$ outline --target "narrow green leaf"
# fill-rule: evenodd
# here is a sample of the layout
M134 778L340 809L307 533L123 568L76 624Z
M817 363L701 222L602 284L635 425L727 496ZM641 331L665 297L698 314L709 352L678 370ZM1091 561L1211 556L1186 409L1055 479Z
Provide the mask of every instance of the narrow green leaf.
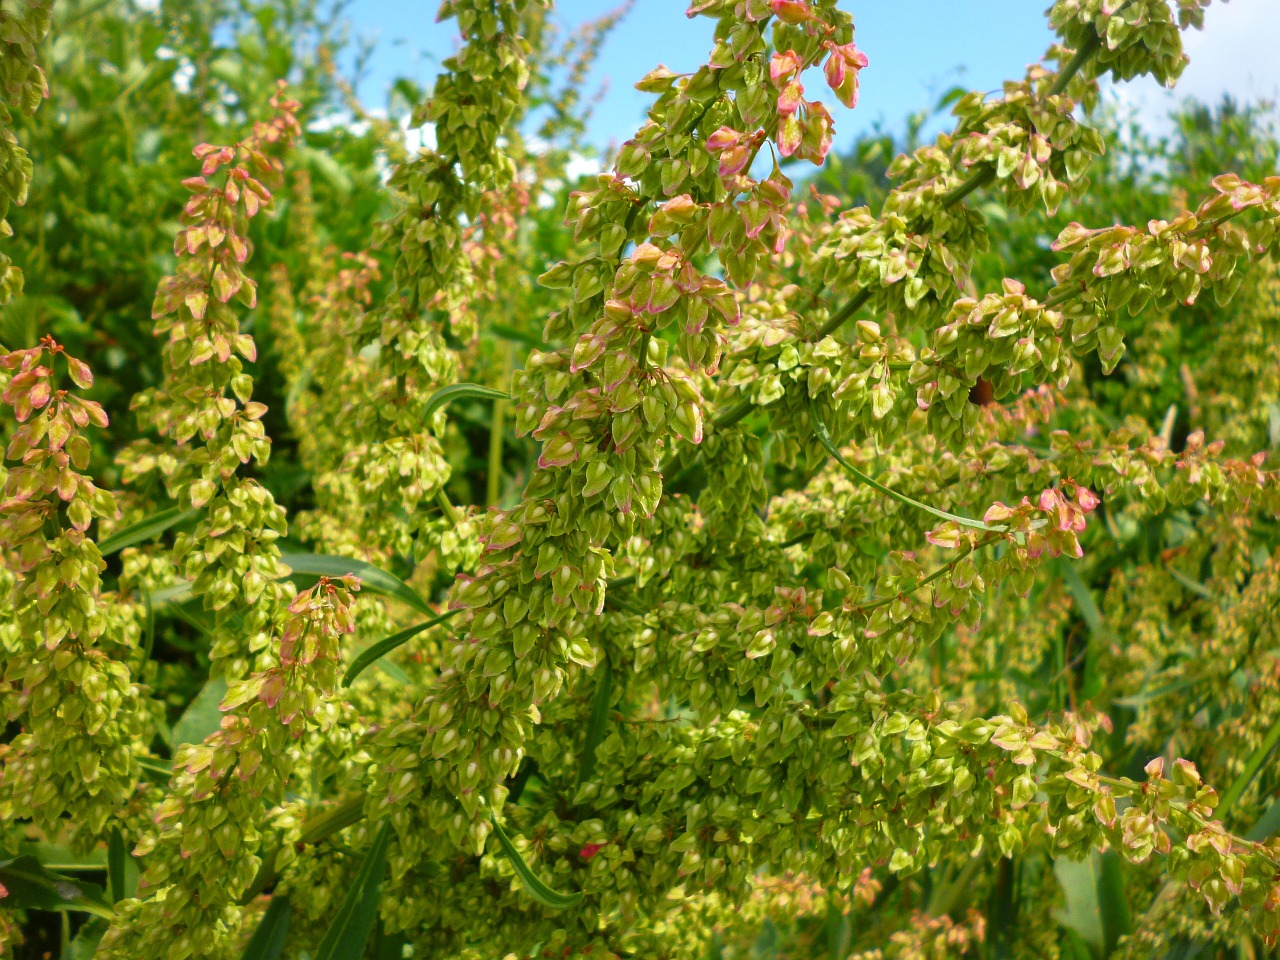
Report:
M535 875L496 819L491 816L491 821L501 848L527 891L533 898L544 905L557 910L575 906L583 899L582 892L567 894L554 890Z
M109 838L107 855L108 897L112 903L117 903L131 895L128 875L131 858L120 828L113 828Z
M407 685L410 681L408 674L399 666L395 662L385 659L377 660L377 667L393 681L402 685Z
M916 500L880 483L845 460L834 443L826 426L819 415L816 405L810 398L810 411L815 433L820 443L828 453L858 481L899 502L923 511L945 521L953 521L962 526L992 532L1004 532L1009 529L1007 525L994 525L945 511Z
M1008 960L1012 955L1012 945L1014 926L1020 904L1019 862L1006 856L999 861L996 881L989 895L987 906L987 927L989 939L989 950L987 956L992 960Z
M1277 718L1268 731L1263 740L1248 758L1244 768L1231 784L1215 810L1216 818L1224 821L1227 815L1255 778L1280 740L1280 718Z
M1089 629L1090 633L1089 649L1086 656L1082 693L1087 699L1096 696L1101 686L1102 680L1097 671L1097 665L1101 658L1101 648L1111 639L1102 615L1089 587L1084 582L1074 564L1064 559L1058 565L1065 584L1071 594L1077 610Z
M436 411L449 403L459 399L475 398L496 400L509 399L509 395L505 392L481 385L472 383L457 383L445 387L435 392L428 401L422 415L424 420L429 420Z
M435 613L423 598L396 576L363 561L344 557L304 553L287 553L280 558L291 570L293 575L326 576L334 579L351 573L360 579L362 589L392 597L421 612L430 615Z
M7 909L22 909L83 912L111 920L114 914L101 888L95 884L73 879L48 870L34 856L25 855L0 861L0 884L7 892L0 902Z
M499 323L490 323L487 329L502 339L523 343L543 351L549 351L555 348L552 345L533 334L527 333L505 324Z
M1264 842L1280 831L1280 799L1272 801L1254 824L1244 835L1245 839L1252 842Z
M408 942L407 937L403 932L393 933L387 933L384 929L380 918L375 933L372 951L373 960L402 960L404 953L404 949Z
M1124 874L1124 862L1117 851L1113 849L1099 854L1098 896L1103 926L1105 953L1109 955L1115 948L1121 936L1130 933L1132 928L1125 891Z
M152 596L144 593L143 599L145 607L143 654L143 661L150 661L154 649L155 633L155 611Z
M343 900L315 955L315 960L360 960L376 919L390 836L390 821L382 821L358 873Z
M108 928L109 924L104 918L95 916L81 926L74 939L63 948L60 960L92 960L101 940Z
M448 620L461 611L451 610L430 620L419 623L386 637L372 644L360 653L343 676L342 685L347 686L361 673L371 665L415 636L430 628Z
M188 580L179 582L151 593L148 598L153 608L170 603L179 604L191 596L191 584Z
M1188 576L1170 564L1165 567L1171 577L1190 592L1209 600L1215 600L1213 592L1202 584Z
M1093 856L1080 860L1058 859L1054 864L1054 872L1063 891L1064 906L1057 916L1061 924L1076 934L1093 949L1101 951L1103 943L1102 920L1097 897L1097 879Z
M98 544L100 553L105 557L153 538L188 519L197 515L198 511L194 509L184 510L175 506L139 520L116 531Z
M153 783L167 784L172 775L171 764L167 761L152 757L150 758L138 758L138 764L141 769Z
M590 779L594 771L596 751L605 734L608 725L610 700L613 686L611 671L607 660L600 664L598 671L599 675L579 763L578 782L580 784Z
M281 955L291 918L289 897L286 893L273 896L269 904L242 955L242 960L276 960Z
M1125 895L1121 861L1117 853L1093 851L1087 858L1078 861L1062 858L1054 862L1054 872L1063 891L1065 906L1058 916L1059 921L1089 946L1097 957L1105 957L1113 950L1121 936L1131 931L1131 924Z
M1062 563L1060 567L1064 582L1072 596L1078 611L1093 634L1106 632L1102 615L1088 587L1083 581L1074 565L1069 563Z
M216 732L221 727L222 713L219 708L227 692L227 681L222 678L211 678L187 707L172 729L172 742L175 749L182 744L202 742L209 734Z
M46 841L22 842L17 847L16 855L27 855L36 858L45 869L56 873L73 872L103 872L107 865L106 852L99 847L82 855L75 854L67 847Z

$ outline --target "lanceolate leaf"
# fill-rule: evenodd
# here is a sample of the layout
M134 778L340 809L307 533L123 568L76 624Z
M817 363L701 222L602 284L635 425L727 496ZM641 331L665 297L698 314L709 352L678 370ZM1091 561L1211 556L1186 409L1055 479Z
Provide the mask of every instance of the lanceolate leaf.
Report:
M82 926L72 941L66 945L61 954L60 960L92 960L103 937L109 925L106 919L95 916Z
M423 419L428 420L440 408L455 400L472 398L496 400L509 399L508 393L474 383L459 383L447 386L435 392L428 401L423 413Z
M1084 583L1075 564L1061 560L1059 566L1064 582L1072 596L1077 610L1090 630L1090 648L1085 665L1085 674L1082 692L1087 697L1095 696L1100 686L1100 679L1097 674L1097 665L1102 647L1108 640L1109 635L1101 612L1088 585Z
M152 515L120 529L99 543L99 551L104 557L151 539L188 519L196 516L199 511L192 509L184 510L175 506Z
M552 345L533 334L522 331L506 324L498 323L490 323L487 329L502 339L524 343L543 351L549 351L554 349Z
M819 415L816 406L811 400L809 405L816 437L827 452L858 481L899 502L923 511L943 520L953 521L962 526L992 532L1005 532L1008 526L988 524L982 521L950 513L931 506L892 489L880 483L845 460L834 443L826 426Z
M455 616L461 610L451 610L430 620L419 623L377 641L361 652L353 662L343 677L342 685L349 685L361 673L371 665L418 634Z
M111 920L114 914L101 888L95 884L73 879L48 870L33 856L25 855L10 859L0 860L0 886L6 893L0 900L0 907L11 909L84 912Z
M1059 916L1060 922L1089 945L1098 956L1105 957L1115 946L1119 937L1130 931L1130 920L1124 893L1121 866L1118 855L1113 851L1103 854L1095 851L1088 857L1079 861L1060 859L1055 862L1054 870L1064 894L1065 906Z
M56 873L102 872L106 867L108 861L105 853L100 847L78 856L65 846L45 841L20 843L15 851L17 855L28 855L36 858L46 870Z
M277 960L283 949L291 917L288 894L274 895L242 955L242 960Z
M112 903L116 903L132 894L129 882L130 855L119 827L111 831L108 844L107 866L108 878L108 895Z
M347 892L315 955L315 960L360 960L377 918L381 887L386 865L386 854L390 839L390 822L384 820L378 828L356 878Z
M392 597L421 612L430 615L435 613L423 598L396 576L360 560L336 556L300 553L283 554L281 559L292 571L294 575L326 576L335 578L351 574L361 579L361 589Z
M222 678L211 678L187 707L172 729L172 748L187 743L200 743L210 734L218 730L221 724L222 714L219 707L227 691L227 681Z
M581 892L567 894L554 890L535 875L509 837L495 818L491 818L499 844L526 890L535 900L552 909L565 909L576 905L584 898Z
M1280 718L1276 718L1259 745L1248 758L1244 768L1231 784L1222 798L1215 811L1215 817L1225 820L1227 815L1247 789L1280 741Z
M594 771L596 750L603 739L608 726L610 699L613 685L611 672L607 661L603 661L598 668L598 680L579 763L578 781L580 784L590 779Z
M149 600L153 608L169 603L179 603L188 598L191 592L191 583L187 581L180 581L170 586L159 590L149 595Z

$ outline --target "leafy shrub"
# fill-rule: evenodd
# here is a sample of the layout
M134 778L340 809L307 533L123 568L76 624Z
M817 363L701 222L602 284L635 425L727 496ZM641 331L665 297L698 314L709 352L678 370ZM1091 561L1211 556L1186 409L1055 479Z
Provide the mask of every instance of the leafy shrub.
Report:
M5 141L0 201L18 229L5 246L2 389L7 437L0 518L4 736L0 749L0 935L11 952L76 957L928 957L1256 955L1280 933L1277 676L1280 476L1266 467L1280 436L1277 148L1262 110L1189 107L1175 140L1156 144L1095 107L1102 78L1175 80L1184 63L1179 30L1202 25L1203 0L1057 0L1048 15L1062 42L998 96L951 96L955 131L902 153L888 136L830 158L833 114L805 91L823 83L850 109L867 62L835 0L700 0L689 12L717 21L709 63L686 76L659 67L639 82L655 105L603 175L567 182L586 114L579 88L615 13L561 43L529 0L445 0L463 38L428 97L396 87L436 146L410 154L395 123L362 116L335 67L342 31L310 5L79 5L31 0L0 12Z

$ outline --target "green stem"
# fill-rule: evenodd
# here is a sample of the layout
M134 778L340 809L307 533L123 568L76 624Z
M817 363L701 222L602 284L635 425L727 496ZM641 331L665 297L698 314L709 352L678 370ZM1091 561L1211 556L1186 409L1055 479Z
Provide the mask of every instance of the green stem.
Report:
M456 509L449 500L443 486L438 489L436 497L437 503L449 520L455 527L460 524L461 519Z
M1003 535L993 535L981 539L972 544L966 543L952 560L936 569L926 576L916 581L910 589L901 591L893 596L883 597L868 603L860 605L855 608L858 612L863 613L891 603L900 598L930 584L953 570L960 561L970 554L984 547L1003 539Z
M905 505L913 507L945 521L953 521L962 526L990 532L1003 533L1009 531L1008 525L995 525L945 511L916 500L877 481L848 462L841 454L832 439L825 424L820 417L814 402L810 398L810 412L817 438L826 451L859 482Z

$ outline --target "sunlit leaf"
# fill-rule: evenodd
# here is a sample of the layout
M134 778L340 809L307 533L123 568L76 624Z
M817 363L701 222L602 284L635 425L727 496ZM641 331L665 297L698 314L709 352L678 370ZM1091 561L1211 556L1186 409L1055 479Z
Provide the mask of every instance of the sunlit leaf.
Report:
M278 894L273 896L254 933L241 956L243 960L276 960L282 953L291 917L289 898L287 894Z
M208 735L217 731L221 727L222 713L219 708L227 692L227 682L223 677L209 679L201 690L187 707L172 729L172 747L176 748L182 744L202 742Z
M474 383L460 383L447 386L435 392L428 401L422 415L424 420L429 420L436 410L455 400L472 398L496 400L509 399L509 395L502 391Z
M49 870L33 856L24 855L15 858L0 860L0 886L6 893L0 900L0 907L15 909L82 912L109 919L115 915L101 888L95 884L74 879Z
M145 542L197 515L199 511L192 509L185 510L178 507L173 507L151 515L118 530L98 543L99 551L105 557L132 546Z
M582 783L590 779L594 771L596 751L606 732L608 726L610 699L613 687L612 675L608 662L604 660L597 669L598 679L581 754L579 759L578 782Z
M566 909L576 905L584 898L581 892L566 894L553 889L536 876L496 819L491 819L501 848L527 892L540 903L553 909Z
M347 892L315 955L315 960L360 960L377 918L381 887L385 871L387 850L390 840L391 826L389 821L383 821L379 826L357 874Z
M368 667L399 647L415 636L430 628L448 620L461 611L451 610L432 619L416 624L373 643L359 654L343 676L342 682L344 686L348 685Z
M436 613L421 596L396 576L363 561L338 556L302 553L286 553L280 558L291 570L293 575L322 576L337 578L350 574L360 578L362 590L377 593L394 598L423 613L430 615Z

